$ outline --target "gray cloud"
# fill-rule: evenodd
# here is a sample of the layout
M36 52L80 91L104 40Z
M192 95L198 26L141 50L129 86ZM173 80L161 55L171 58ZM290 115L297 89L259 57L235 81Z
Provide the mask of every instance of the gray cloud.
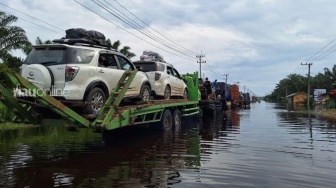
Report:
M220 81L224 80L223 74L229 73L228 83L239 82L258 95L263 95L273 90L277 82L292 73L306 74L305 66L300 67L300 63L304 61L329 42L335 38L336 16L334 9L336 2L332 0L322 0L318 1L310 0L240 0L235 1L213 0L187 0L157 1L134 0L125 2L117 1L129 10L167 38L186 48L199 53L204 52L209 65L203 65L204 69L202 72L212 80L216 78ZM196 60L188 60L172 54L171 50L150 39L87 0L77 0L107 18L109 22L88 11L73 1L59 0L55 1L25 0L12 0L8 1L0 0L6 4L28 14L65 29L77 27L97 30L102 32L113 41L120 40L123 45L130 46L137 56L134 60L140 56L143 50L153 50L162 54L166 60L175 65L181 73L198 71ZM17 23L25 29L30 40L34 41L37 36L45 40L63 37L59 34L21 20ZM315 62L312 67L312 72L322 72L324 67L333 67L335 54L332 53L324 58ZM122 11L147 30L153 31L130 14L126 12L113 1L107 1ZM4 11L26 18L25 16L1 6ZM127 30L127 33L110 22L114 23ZM216 74L212 73L211 68L215 70ZM132 36L129 32L139 37Z

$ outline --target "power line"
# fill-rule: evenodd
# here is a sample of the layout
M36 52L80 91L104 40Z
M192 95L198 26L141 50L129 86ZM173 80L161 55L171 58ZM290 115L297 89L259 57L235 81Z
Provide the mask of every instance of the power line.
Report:
M7 13L13 15L18 18L30 23L38 26L53 32L56 33L57 33L62 35L64 35L59 32L51 29L39 24L35 23L23 18L10 13Z
M154 31L164 38L183 49L187 52L188 52L192 55L198 54L196 53L198 52L195 52L184 47L178 44L166 37L156 30L149 25L145 22L142 20L137 16L130 11L124 6L121 4L116 0L114 0L117 4L123 8L132 15L136 18L141 22Z
M76 0L73 0L77 3L93 13L105 20L114 25L120 29L121 29L137 38L143 41L160 49L166 52L179 57L190 60L194 60L194 59L181 56L172 52L166 50L152 43L145 40L134 34L122 27L106 18L94 11L90 8L81 3Z
M218 76L215 77L219 77L220 79L221 75L215 71L215 67L214 69L208 58L206 58L209 63L208 64L208 65L212 71L212 72Z
M312 56L305 60L307 62L319 53L321 52L330 45L336 41L336 39L333 39L332 41L327 44L319 50L312 55ZM334 44L333 48L335 46Z
M65 30L53 25L46 22L42 20L32 16L21 11L6 5L0 2L0 4L6 7L16 11L29 17L39 21L43 23L53 27L59 30L64 31L65 31ZM28 22L30 22L29 20Z
M199 63L199 78L202 78L202 73L201 75L202 71L201 73L202 68L201 70L201 65L202 63L206 63L206 61L203 61L202 58L205 57L202 53L200 55L196 55L196 58L199 58L199 61L196 62Z
M154 41L159 43L164 46L176 52L186 56L189 57L190 57L189 55L162 41L160 38L158 38L152 34L148 32L145 32L139 27L140 26L128 17L123 14L124 15L121 15L114 11L98 0L94 1L95 0L90 0L94 3L105 10L118 19L136 30ZM112 5L108 3L111 6L115 9ZM125 19L125 17L129 19L129 20ZM107 2L105 0L103 1ZM132 21L129 21L130 19Z
M316 61L315 62L320 60L327 56L336 51L336 44L335 44L327 50L322 53L313 59L312 61Z

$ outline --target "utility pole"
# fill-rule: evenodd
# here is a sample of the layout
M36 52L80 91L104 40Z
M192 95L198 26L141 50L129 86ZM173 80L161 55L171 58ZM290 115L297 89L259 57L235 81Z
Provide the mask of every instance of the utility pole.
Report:
M206 63L206 61L202 61L202 58L206 56L202 55L202 53L201 51L201 55L196 55L196 58L199 58L199 61L196 62L199 63L199 77L202 78L201 69L201 65L202 63Z
M229 74L225 74L222 76L225 76L225 82L227 85L227 78Z
M308 86L307 93L308 91L307 96L308 98L307 103L308 111L310 107L309 105L310 103L310 68L312 64L313 63L301 63L301 65L308 65Z

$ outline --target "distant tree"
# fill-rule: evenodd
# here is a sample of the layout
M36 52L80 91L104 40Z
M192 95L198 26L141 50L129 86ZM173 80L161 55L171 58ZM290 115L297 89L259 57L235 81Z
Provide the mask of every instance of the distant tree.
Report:
M119 50L120 46L121 46L121 42L118 40L114 42L111 46L111 48L116 50L117 51L118 51L123 54L130 59L131 59L131 58L136 56L137 55L132 52L130 52L131 47L127 46L123 46L122 49ZM111 39L106 40L111 43L110 40Z
M41 44L52 44L52 41L48 40L44 41L41 40L41 38L37 37L35 41L35 44L38 44L36 45Z
M11 53L12 50L24 50L25 46L29 46L30 44L26 35L25 31L20 27L16 26L12 26L11 24L17 21L17 17L16 17L12 15L8 15L5 13L0 11L0 59L4 62L8 62L8 65L11 66L11 64L10 60L13 60L13 57Z
M52 44L52 41L48 40L44 41L43 42L41 38L37 37L35 41L36 46L37 45L44 44ZM28 55L32 49L32 45L26 45L24 49L25 54Z
M330 87L328 89L330 90L335 88L336 87L335 82L336 84L336 63L331 70L327 68L324 68L325 76L327 76L327 80L328 84Z

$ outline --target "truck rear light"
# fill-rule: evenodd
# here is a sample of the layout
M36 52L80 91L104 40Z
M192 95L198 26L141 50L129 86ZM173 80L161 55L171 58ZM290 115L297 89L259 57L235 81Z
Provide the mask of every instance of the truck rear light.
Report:
M160 79L161 75L161 73L159 72L155 72L155 81L158 81Z
M67 66L65 70L65 82L72 81L75 77L79 70L79 67L74 67L70 66L72 67L68 66L70 67Z

